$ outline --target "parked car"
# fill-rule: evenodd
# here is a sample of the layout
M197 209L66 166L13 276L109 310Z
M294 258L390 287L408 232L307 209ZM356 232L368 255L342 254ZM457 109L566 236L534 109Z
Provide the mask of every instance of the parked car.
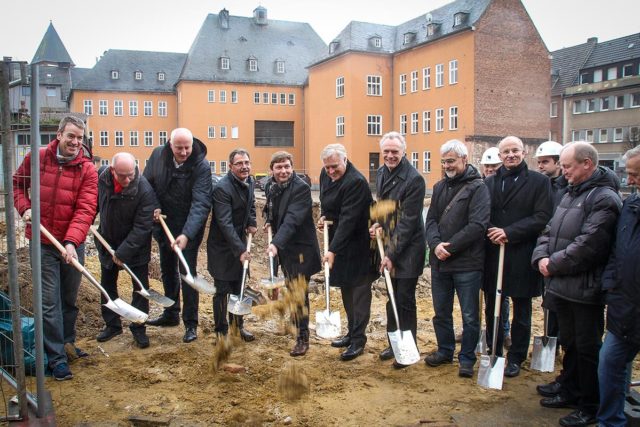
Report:
M271 179L271 176L270 175L266 175L261 177L256 180L256 188L260 190L264 191L266 183Z
M223 175L212 173L212 185L215 187L219 181L223 176Z

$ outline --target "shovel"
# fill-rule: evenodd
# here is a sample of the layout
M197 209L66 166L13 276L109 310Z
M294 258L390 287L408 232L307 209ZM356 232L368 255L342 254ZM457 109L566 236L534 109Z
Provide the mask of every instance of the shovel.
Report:
M339 311L330 312L330 271L329 262L324 262L325 284L325 295L326 309L322 311L316 311L316 333L320 338L331 339L338 337L341 332L341 324ZM327 254L329 245L328 230L328 226L333 223L330 221L324 221L323 231L324 243L324 253Z
M244 295L245 293L245 284L248 271L249 259L244 259L240 294L240 295L229 294L228 303L228 312L229 312L235 315L247 315L251 313L252 302L252 298ZM247 241L247 252L250 251L252 239L252 234L248 234Z
M544 336L535 336L534 338L532 358L530 368L542 372L553 372L555 367L555 360L557 341L557 337L550 337L547 335L548 329L548 310L544 308Z
M383 271L390 301L398 329L392 332L388 332L389 340L391 346L397 363L404 365L410 365L420 361L420 356L412 334L410 330L400 331L400 325L391 278L389 272L385 267ZM381 259L385 258L380 228L377 230L376 237Z
M158 304L164 307L169 307L173 305L174 301L152 289L145 289L143 285L136 275L132 271L127 264L123 263L122 266L125 270L139 287L141 289L134 291L136 292L145 298ZM111 255L114 256L115 252L101 234L97 230L93 225L90 229L94 235Z
M73 258L72 261L73 266L85 276L92 285L96 287L100 291L107 301L104 305L114 312L134 323L143 323L147 320L148 315L140 310L132 306L119 298L112 300L106 291L94 277L90 273L77 259ZM52 235L48 231L44 226L40 225L41 231L47 238L63 255L66 254L66 250L58 240Z
M498 272L497 279L493 329L492 350L492 355L481 355L480 364L478 374L478 384L483 387L502 390L505 362L505 358L496 356L497 348L497 344L498 328L500 319L502 287L505 245L501 244L500 246Z
M208 281L201 277L193 277L190 271L189 267L181 249L177 246L174 246L175 239L172 234L163 218L163 215L159 215L159 220L168 238L170 243L182 264L186 274L182 274L181 276L184 281L199 292L210 294L215 294L215 286L211 285Z
M482 289L480 292L479 313L479 322L481 329L479 335L479 339L476 348L476 353L481 354L487 354L487 349L488 349L486 337L486 325L482 328L483 308L483 303L484 297Z
M262 279L261 284L263 288L269 290L269 298L272 300L277 300L277 289L285 286L285 280L281 275L276 277L274 273L275 267L274 268L275 260L273 254L269 251L269 261L270 275L269 279ZM268 236L268 245L270 245L272 240L272 233L271 226L269 225L267 226Z

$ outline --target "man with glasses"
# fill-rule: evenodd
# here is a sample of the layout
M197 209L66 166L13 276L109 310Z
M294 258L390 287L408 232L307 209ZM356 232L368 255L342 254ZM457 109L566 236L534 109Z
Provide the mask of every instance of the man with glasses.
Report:
M513 307L513 315L511 325L512 344L509 350L504 374L508 377L514 377L519 375L521 365L527 357L531 332L532 298L542 294L542 282L540 273L531 266L530 262L537 238L551 217L552 211L551 189L549 178L528 168L524 158L525 154L523 142L515 136L506 136L499 144L499 154L503 164L494 175L487 178L485 182L489 190L491 198L491 213L486 243L485 277L483 286L486 303L487 341L492 342L492 336L499 251L500 245L505 245L505 259L503 277L503 295L511 297ZM491 350L501 357L503 344L503 329L498 327L497 348Z
M244 261L251 258L247 246L247 236L256 232L257 228L254 189L255 182L251 174L251 165L249 153L240 147L229 154L230 171L216 184L212 194L212 216L207 244L208 269L215 281L216 291L213 300L214 321L216 334L224 335L228 333L229 323L238 328L241 338L247 342L255 340L254 335L244 328L243 316L227 313L227 300L229 294L240 295Z

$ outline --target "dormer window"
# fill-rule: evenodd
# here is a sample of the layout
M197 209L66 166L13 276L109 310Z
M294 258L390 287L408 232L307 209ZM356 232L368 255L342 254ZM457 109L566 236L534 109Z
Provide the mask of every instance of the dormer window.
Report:
M376 35L370 38L369 41L370 46L374 48L381 48L382 46L382 41L381 37Z
M248 59L248 69L249 71L254 72L258 71L258 62L256 58L254 58L252 57Z
M116 80L119 79L119 71L117 70L112 70L111 73L111 78L112 80Z
M435 35L439 32L440 26L440 25L441 24L432 22L427 25L427 37L430 37Z
M329 53L332 54L336 52L339 46L340 41L332 41L329 45Z
M158 81L165 81L166 76L164 72L159 72L158 75Z
M142 72L140 71L135 71L134 76L135 80L142 80Z
M404 33L403 44L407 44L412 43L415 39L416 33L414 32L406 32L408 33Z
M454 27L459 26L465 24L467 20L468 14L467 12L459 12L455 14L454 15Z
M223 70L229 70L230 68L230 58L225 56L224 56L220 58L220 68Z
M276 72L280 74L285 73L285 62L282 60L277 60L276 63Z

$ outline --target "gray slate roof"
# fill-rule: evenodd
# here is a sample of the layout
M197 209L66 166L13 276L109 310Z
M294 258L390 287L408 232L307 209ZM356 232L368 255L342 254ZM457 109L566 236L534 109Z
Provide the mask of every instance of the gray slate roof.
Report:
M562 95L565 89L575 85L578 80L579 73L591 53L596 45L597 39L593 38L582 44L558 50L551 53L552 57L551 66L552 90L552 96Z
M31 63L42 62L67 63L75 65L60 38L51 21L49 26L31 62Z
M640 33L630 35L597 44L592 54L582 68L589 68L603 66L631 59L640 58Z
M348 24L345 28L333 41L339 43L333 53L329 53L328 49L320 56L313 61L312 66L344 53L353 51L358 52L381 53L391 54L442 38L455 33L467 30L478 21L489 4L491 0L458 0L428 12L432 23L439 24L439 30L432 37L427 37L427 13L399 25L393 26L353 21ZM468 14L463 24L454 27L454 15L459 12L464 12ZM368 41L373 35L379 35L382 40L382 48L376 48ZM415 33L415 40L405 45L403 36L407 33Z
M267 25L257 25L252 17L229 16L229 29L222 28L219 14L209 14L205 20L191 47L183 70L180 76L180 80L260 83L266 84L303 85L307 79L308 74L305 67L316 57L326 50L326 45L309 24L269 19ZM258 71L249 72L247 60L254 56L258 62ZM230 59L230 70L220 69L220 59L223 55ZM282 74L276 73L276 60L284 60L286 72Z
M94 67L86 72L79 81L74 81L73 90L145 92L174 92L174 85L176 84L187 55L178 53L120 50L111 49L105 53ZM140 71L144 74L142 80L134 80L135 71ZM120 79L111 79L111 70L118 70ZM158 81L158 72L165 72L165 81Z

